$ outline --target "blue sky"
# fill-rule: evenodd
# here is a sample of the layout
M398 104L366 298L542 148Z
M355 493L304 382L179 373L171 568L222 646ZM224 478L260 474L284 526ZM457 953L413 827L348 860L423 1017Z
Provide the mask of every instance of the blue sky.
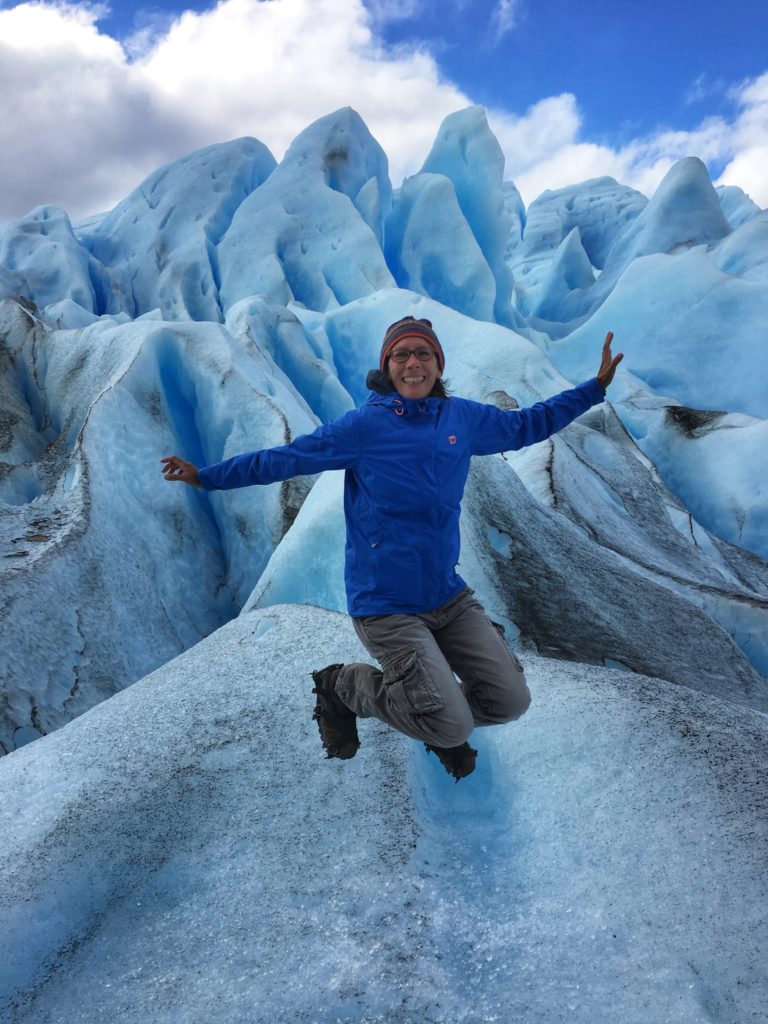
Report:
M576 4L563 0L225 0L219 3L92 4L0 1L0 79L10 116L0 128L0 144L8 162L0 169L0 217L18 215L37 202L54 201L79 216L95 204L106 209L158 165L196 147L243 134L256 135L279 157L294 136L315 118L345 104L355 106L388 154L394 183L420 167L443 116L472 102L483 105L507 159L507 170L529 203L542 190L606 173L650 193L674 161L689 154L703 157L714 179L740 184L763 206L768 199L768 4L745 0L717 5L688 0Z
M500 39L488 14L489 4L468 2L449 19L440 14L442 4L427 4L417 20L390 24L383 33L389 43L405 41L417 34L435 48L441 68L479 103L523 110L545 96L569 92L575 94L584 113L584 129L591 137L616 145L663 125L691 130L705 114L720 113L731 105L726 89L768 69L768 3L743 0L725 4L688 0L600 3L575 3L570 0L524 0L516 6L511 25Z

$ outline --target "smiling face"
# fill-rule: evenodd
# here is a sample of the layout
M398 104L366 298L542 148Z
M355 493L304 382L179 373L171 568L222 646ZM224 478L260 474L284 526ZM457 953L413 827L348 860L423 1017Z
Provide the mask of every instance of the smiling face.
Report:
M405 398L420 399L428 396L440 374L435 349L420 336L403 336L393 347L387 361L387 371L392 384L400 395ZM398 352L407 352L411 350L405 362L399 363L393 357ZM429 359L421 360L416 356L415 351L430 351Z

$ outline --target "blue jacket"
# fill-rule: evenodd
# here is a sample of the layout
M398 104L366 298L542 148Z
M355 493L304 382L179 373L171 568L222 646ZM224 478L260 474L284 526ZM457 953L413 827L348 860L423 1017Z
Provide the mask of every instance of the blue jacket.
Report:
M282 481L295 476L345 468L344 502L346 525L345 579L349 614L356 617L422 612L437 608L458 594L466 584L456 572L460 548L460 506L472 455L485 455L523 448L551 436L605 397L597 378L526 409L503 411L495 406L458 398L403 399L398 393L371 394L364 405L283 446L240 455L198 471L200 482L205 489L225 489Z

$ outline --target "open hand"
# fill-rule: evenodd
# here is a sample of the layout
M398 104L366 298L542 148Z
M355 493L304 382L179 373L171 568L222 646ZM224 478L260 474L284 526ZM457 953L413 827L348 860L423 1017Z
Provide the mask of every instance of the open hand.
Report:
M197 488L201 487L198 477L198 470L195 465L176 456L162 458L161 461L164 465L163 472L165 479L172 482L183 482Z
M602 351L602 359L600 368L597 374L597 378L603 389L607 388L613 379L618 365L623 360L623 352L612 358L611 343L614 337L613 332L609 331L606 335Z

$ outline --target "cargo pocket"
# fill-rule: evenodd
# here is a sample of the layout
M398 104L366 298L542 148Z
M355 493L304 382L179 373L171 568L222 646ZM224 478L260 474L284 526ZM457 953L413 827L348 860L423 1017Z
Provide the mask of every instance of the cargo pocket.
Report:
M489 621L501 638L517 670L522 673L524 672L524 667L517 655L506 640L506 634L505 627L501 624L494 621L489 618Z
M440 710L445 704L438 688L419 660L417 651L409 651L396 654L383 664L383 679L388 698L398 711L409 715L430 713Z

